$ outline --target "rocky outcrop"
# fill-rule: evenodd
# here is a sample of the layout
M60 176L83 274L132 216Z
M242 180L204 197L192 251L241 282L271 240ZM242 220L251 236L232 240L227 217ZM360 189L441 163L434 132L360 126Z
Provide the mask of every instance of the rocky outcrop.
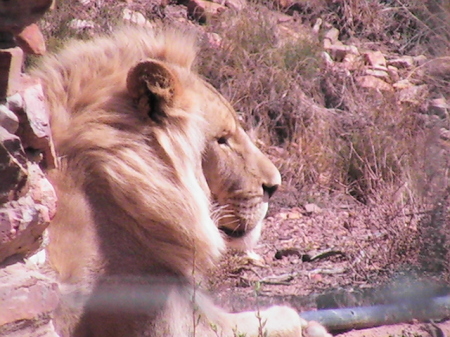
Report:
M57 284L43 275L32 264L16 263L0 269L0 336L17 337L29 336L38 337L57 337L51 320L52 312L56 307L59 299L58 288Z
M46 241L46 229L56 211L56 196L53 188L43 172L43 168L52 168L57 166L49 126L49 122L41 85L37 80L30 78L22 73L24 53L42 54L45 50L45 45L38 27L32 22L41 16L52 4L50 0L30 1L22 0L12 3L4 2L0 7L0 304L0 336L26 336L57 337L51 321L53 312L59 301L58 285L54 281L42 274L33 262L41 258Z
M322 57L323 69L339 78L343 74L355 84L357 89L370 91L382 94L392 94L399 105L404 104L417 107L424 115L424 119L432 122L436 116L443 120L448 117L448 111L449 105L445 97L434 97L432 91L429 86L430 76L434 76L433 69L446 69L445 64L450 64L447 60L429 60L423 55L414 56L390 54L385 54L381 50L369 49L361 42L358 46L345 44L339 40L340 31L319 19L313 27L313 32L322 37L320 41L323 47ZM341 97L335 97L337 101L342 102ZM413 81L411 74L415 75ZM334 91L330 88L329 92ZM335 99L331 96L330 100Z

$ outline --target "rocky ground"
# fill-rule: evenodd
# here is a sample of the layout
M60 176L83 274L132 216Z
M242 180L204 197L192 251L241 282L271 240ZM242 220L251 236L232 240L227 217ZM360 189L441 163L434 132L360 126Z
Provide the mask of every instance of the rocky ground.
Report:
M447 284L436 274L426 274L417 269L417 261L412 261L399 268L395 262L404 258L391 255L392 269L389 263L384 265L376 257L387 245L389 232L385 230L390 221L399 221L387 216L388 212L384 209L384 218L381 209L363 207L349 200L336 200L334 206L322 208L315 204L298 202L298 207L284 208L278 203L285 204L286 197L292 199L292 193L282 191L271 210L261 242L255 250L261 259L256 260L235 252L229 253L216 270L212 271L209 287L216 300L230 310L243 310L275 304L287 304L303 312L311 310L397 304L414 301L413 308L420 310L429 298L447 295L449 291ZM335 335L349 337L380 336L447 336L450 332L450 323L443 321L437 321L409 319L403 324L393 324L357 330L349 329L333 331Z

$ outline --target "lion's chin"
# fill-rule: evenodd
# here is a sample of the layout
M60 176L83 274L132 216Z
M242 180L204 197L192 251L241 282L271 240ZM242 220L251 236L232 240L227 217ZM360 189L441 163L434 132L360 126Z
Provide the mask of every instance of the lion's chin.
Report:
M225 235L226 244L228 248L235 249L241 251L252 251L256 245L260 238L263 226L263 221L260 221L253 229L245 231L231 231L228 229L220 229Z
M227 239L238 239L243 237L249 232L245 230L236 230L228 228L228 227L223 226L218 228L225 234Z
M228 247L234 249L245 251L253 250L260 238L265 218L268 208L268 203L260 203L258 206L252 209L251 214L235 214L234 218L228 217L229 223L220 223L218 228L222 233Z

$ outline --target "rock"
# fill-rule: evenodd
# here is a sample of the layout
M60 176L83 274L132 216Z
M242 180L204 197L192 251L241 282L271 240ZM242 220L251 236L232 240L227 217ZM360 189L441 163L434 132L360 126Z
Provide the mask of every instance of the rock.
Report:
M52 186L36 163L28 163L27 182L28 190L19 197L5 203L0 206L0 263L9 257L13 256L18 257L25 257L33 254L40 249L43 238L44 231L48 226L56 211L56 195Z
M19 121L17 116L3 104L0 104L0 126L7 130L10 133L14 134L18 129L19 125Z
M246 6L246 1L244 0L212 0L212 2L213 2L220 5L225 5L226 7L236 11L239 11L245 8Z
M222 38L219 34L215 33L206 33L206 36L208 41L210 45L211 46L215 48L220 48L222 44Z
M295 208L288 211L283 211L279 213L278 212L278 217L279 217L284 220L292 220L301 219L303 216L301 212L298 208Z
M135 24L142 27L152 27L152 25L149 20L148 21L142 13L125 8L123 11L122 17L124 21L128 23Z
M387 62L388 65L393 66L397 68L406 68L408 69L413 67L415 63L413 57L409 56L401 56L403 57L393 59L388 61Z
M393 84L393 87L397 90L401 90L407 88L408 88L414 85L407 79L402 79L404 80L400 80Z
M316 34L318 34L322 25L323 21L321 18L317 18L312 28L312 31Z
M246 7L246 1L244 0L225 0L225 6L236 11L240 11Z
M21 263L17 263L0 269L0 337L38 336L41 337L58 337L50 320L52 311L57 307L59 300L59 293L57 284L34 268L29 265Z
M428 61L428 58L424 55L417 55L419 56L414 56L413 59L415 63L416 66L420 66L424 64L424 63Z
M274 0L275 7L277 8L284 9L288 9L290 7L294 4L294 0Z
M330 54L324 51L320 54L322 60L325 67L329 67L333 65L334 63L333 59L331 58Z
M448 115L448 110L449 106L446 101L445 98L437 98L430 100L430 101L428 105L428 113L436 115L442 118L446 118Z
M32 264L37 267L41 267L44 266L47 261L47 254L45 249L44 248L48 246L49 242L49 239L48 230L45 230L42 236L43 240L42 241L41 249L36 252L29 255L26 260L28 263Z
M313 203L308 203L310 204L305 204L304 206L306 213L311 213L309 214L316 213L321 213L322 211L322 209L320 207Z
M68 23L68 27L76 31L80 31L91 30L95 28L95 24L93 21L77 19L73 19Z
M27 77L23 82L22 88L20 90L20 94L23 100L22 107L14 111L19 116L20 125L17 134L21 139L24 149L28 149L41 151L44 156L45 164L47 168L53 168L57 166L56 162L56 158L49 122L49 115L46 106L41 84L39 80Z
M323 326L317 322L313 321L306 326L304 334L307 336L315 337L324 336L331 336ZM321 282L323 281L323 277L319 274L312 274L310 279L314 282Z
M208 19L215 18L225 11L226 7L222 5L207 1L201 0L190 0L187 5L188 14L193 18L200 22L206 22Z
M406 88L402 89L397 92L397 100L401 103L408 103L416 105L420 105L425 99L425 98L428 93L428 85L423 84L425 85L413 85Z
M346 69L350 70L354 70L358 69L359 65L358 64L358 55L352 53L347 53L342 61L343 64L345 64Z
M368 51L364 53L363 54L363 55L365 62L369 65L374 68L382 69L386 69L387 66L385 57L384 56L380 51Z
M338 40L340 32L339 31L339 30L333 27L326 32L325 33L323 39L325 40L323 41L327 40L330 42L330 46L331 45L335 44Z
M51 8L53 4L53 0L17 0L13 1L0 1L0 31L9 31L20 32L25 27L36 21L45 14L45 12Z
M18 91L20 83L21 77L21 73L23 61L23 51L18 47L13 47L15 48L0 49L0 100L4 99L9 96L14 94ZM1 4L0 7L1 10Z
M368 75L383 79L388 79L389 77L387 71L371 69L365 69L365 74Z
M392 82L398 82L400 79L399 72L398 74L398 69L396 67L389 65L387 68L388 73L390 78Z
M449 141L450 139L450 130L444 129L446 128L441 128L440 131L440 138L446 141Z
M327 48L325 48L329 53L333 59L334 60L338 62L342 62L345 58L347 54L351 54L358 55L359 53L358 49L354 46L349 46L341 44L335 44L331 45Z
M18 110L23 108L23 101L22 96L18 93L14 94L14 95L7 97L6 104L7 102L7 107L12 111L18 111Z
M31 24L23 29L20 33L15 36L18 45L25 53L37 55L43 55L46 51L45 39L42 33L39 28L36 24Z
M376 90L388 92L393 91L393 87L392 86L381 79L373 76L367 75L365 76L360 76L356 78L357 83L362 87L365 88L375 89Z
M17 199L26 192L28 175L28 166L26 157L19 138L12 134L2 127L0 127L0 207L4 203Z
M42 172L37 163L28 162L19 137L10 133L0 126L0 263L10 256L19 254L24 256L39 250L43 232L56 212L56 197L53 188Z

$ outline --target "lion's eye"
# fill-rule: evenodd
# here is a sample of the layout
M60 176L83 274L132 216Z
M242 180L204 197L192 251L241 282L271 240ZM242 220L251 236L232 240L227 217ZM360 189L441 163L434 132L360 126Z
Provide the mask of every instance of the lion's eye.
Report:
M221 138L220 136L217 140L218 144L223 145L227 145L228 143L228 139L226 137L222 136Z

